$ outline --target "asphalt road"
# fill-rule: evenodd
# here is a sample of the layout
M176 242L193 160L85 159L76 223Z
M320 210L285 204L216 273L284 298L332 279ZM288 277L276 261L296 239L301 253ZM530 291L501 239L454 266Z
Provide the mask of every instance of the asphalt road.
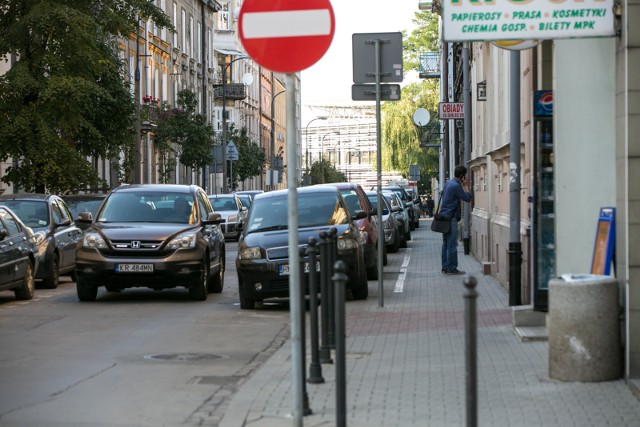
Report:
M108 294L102 287L95 302L83 303L78 301L74 284L67 276L56 290L36 289L35 299L28 301L16 301L12 292L0 292L0 426L66 426L139 426L216 425L235 389L280 346L288 336L289 311L286 303L265 304L257 311L240 310L234 261L238 244L229 242L227 246L225 287L221 294L210 294L205 302L189 301L186 289L155 291L143 288Z

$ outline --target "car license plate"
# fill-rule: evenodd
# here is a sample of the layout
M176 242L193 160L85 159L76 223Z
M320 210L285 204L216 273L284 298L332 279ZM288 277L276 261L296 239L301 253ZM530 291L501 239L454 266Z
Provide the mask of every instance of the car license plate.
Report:
M282 275L289 275L289 266L288 264L284 264L279 266L279 274ZM305 262L304 268L304 272L307 273L309 272L309 263ZM320 272L320 262L316 260L316 271Z
M119 273L148 273L154 271L154 264L116 264L115 271Z

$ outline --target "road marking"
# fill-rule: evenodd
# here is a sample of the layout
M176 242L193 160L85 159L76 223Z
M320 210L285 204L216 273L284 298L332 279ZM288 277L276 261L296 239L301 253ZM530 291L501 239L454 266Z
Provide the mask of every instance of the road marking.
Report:
M409 262L411 258L410 256L411 248L408 248L405 254L402 264L400 268L400 273L397 279L395 284L394 293L399 293L403 292L404 287L404 283L406 279L407 270Z
M294 37L309 36L325 36L331 34L331 16L328 9L319 9L315 10L303 10L247 13L243 15L243 28L244 39L265 38Z

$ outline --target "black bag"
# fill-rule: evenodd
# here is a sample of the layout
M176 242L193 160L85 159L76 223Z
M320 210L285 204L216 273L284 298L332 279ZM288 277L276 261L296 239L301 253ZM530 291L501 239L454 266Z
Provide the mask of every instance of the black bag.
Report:
M440 196L436 213L434 215L431 225L431 229L432 231L445 234L450 232L451 222L451 218L448 217L439 213L442 199L442 192Z
M435 214L431 224L431 230L435 232L441 233L445 233L445 234L450 232L451 223L451 219L443 215L439 214Z

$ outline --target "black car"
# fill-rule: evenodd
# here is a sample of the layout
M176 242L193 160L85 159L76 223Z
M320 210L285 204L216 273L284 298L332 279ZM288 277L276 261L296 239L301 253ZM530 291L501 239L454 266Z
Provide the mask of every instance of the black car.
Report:
M82 212L88 212L95 216L100 206L106 197L107 193L86 193L84 194L70 194L61 196L67 205L74 219L77 219L79 214ZM89 223L79 222L76 225L84 231L88 227Z
M389 252L394 253L398 251L400 247L402 237L401 234L401 229L396 216L395 217L395 212L399 211L398 207L393 208L383 194L381 194L382 200L382 218L384 234L385 244ZM376 191L367 191L366 193L371 203L373 211L377 213L378 200Z
M417 214L413 207L414 205L414 201L409 194L403 187L399 186L386 186L381 189L392 191L398 195L403 204L403 207L407 210L410 219L409 230L412 231L419 226L419 214Z
M35 236L32 230L23 223L9 208L0 206L0 290L13 290L17 300L28 300L34 297L34 277L38 262L38 250Z
M60 275L70 274L74 279L76 263L75 245L82 239L82 230L75 225L72 215L65 202L57 195L23 193L25 194L0 195L0 205L7 206L21 219L24 224L32 229L35 234L38 250L38 265L36 272L35 279L41 281L44 288L57 288Z
M256 303L269 298L289 297L288 194L288 190L277 190L257 195L254 200L247 219L244 224L238 248L236 267L238 273L240 305L242 309L253 309ZM332 186L311 186L298 188L298 218L299 224L298 235L300 247L305 248L310 237L318 239L321 232L336 228L337 232L337 257L347 264L348 287L351 291L354 299L366 299L368 295L368 286L364 256L364 242L355 220L364 217L366 212L359 212L356 216L352 217L339 190ZM304 282L308 285L308 273Z
M107 197L93 221L89 213L80 213L80 221L91 223L77 247L77 295L82 302L96 300L98 287L103 286L109 291L118 291L134 287L147 287L156 290L183 287L188 289L190 300L206 300L208 292L222 293L224 281L225 255L225 241L219 226L222 220L220 215L214 212L205 192L195 185L144 184L140 185L124 185L113 190Z

